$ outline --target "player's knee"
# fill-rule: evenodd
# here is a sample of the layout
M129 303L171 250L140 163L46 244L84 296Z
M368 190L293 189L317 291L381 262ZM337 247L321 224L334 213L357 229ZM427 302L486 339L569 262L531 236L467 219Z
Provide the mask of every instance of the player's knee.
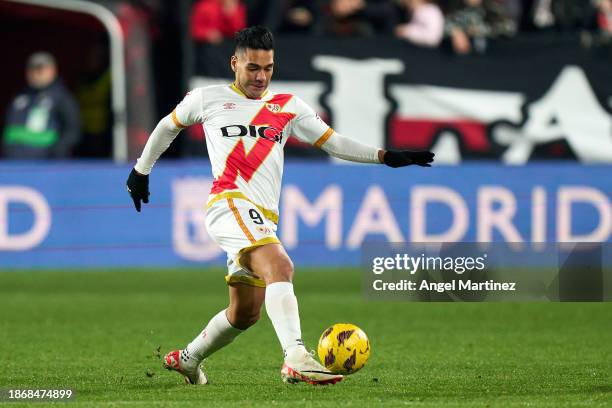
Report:
M268 284L280 281L292 281L294 268L291 260L281 245L265 245L244 254L240 259L240 264L253 272Z
M292 281L294 271L294 267L293 263L289 257L285 256L281 256L276 258L272 265L273 272L272 274L275 281L281 280L286 281Z

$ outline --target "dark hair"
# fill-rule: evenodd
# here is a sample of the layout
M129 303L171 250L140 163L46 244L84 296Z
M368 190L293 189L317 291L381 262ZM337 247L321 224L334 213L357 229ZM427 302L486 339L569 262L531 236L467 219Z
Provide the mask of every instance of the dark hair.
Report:
M272 50L274 47L273 35L268 28L261 26L251 26L238 31L235 35L235 44L236 42L235 50L236 52L245 50L248 48L253 49Z

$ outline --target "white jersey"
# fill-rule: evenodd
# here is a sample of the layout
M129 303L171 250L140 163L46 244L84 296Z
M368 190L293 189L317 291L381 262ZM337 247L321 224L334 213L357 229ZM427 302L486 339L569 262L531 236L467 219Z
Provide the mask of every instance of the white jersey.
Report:
M283 149L288 137L294 135L304 142L309 143L340 159L364 163L381 163L381 149L359 143L335 132L316 115L314 111L299 98L289 94L264 93L262 98L256 100L248 99L234 84L198 88L189 93L171 114L160 120L148 140L134 168L139 174L148 175L159 158L183 128L195 124L202 124L206 137L207 147L215 180L209 196L206 226L211 238L221 246L228 256L228 275L226 279L229 284L238 282L265 287L265 282L241 265L240 256L258 246L281 242L277 238L278 209L284 156Z
M172 119L177 127L184 127L201 123L204 129L214 180L208 201L209 205L222 198L229 197L248 199L260 208L266 217L278 223L278 208L283 170L284 153L283 149L288 138L293 135L302 141L318 147L322 146L334 131L317 116L313 109L298 97L290 94L276 94L268 91L259 99L249 99L237 88L232 84L210 86L195 89L188 94L172 113Z

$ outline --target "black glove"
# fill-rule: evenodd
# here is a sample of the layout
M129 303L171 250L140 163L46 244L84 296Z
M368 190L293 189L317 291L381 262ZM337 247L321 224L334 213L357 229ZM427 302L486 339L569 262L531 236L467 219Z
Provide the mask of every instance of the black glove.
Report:
M383 158L385 165L394 168L412 165L416 165L424 167L431 167L430 163L433 163L434 153L429 151L409 151L406 150L402 151L386 151Z
M141 200L145 203L149 203L149 176L137 173L133 168L127 180L127 190L132 198L136 209L139 213L141 210Z

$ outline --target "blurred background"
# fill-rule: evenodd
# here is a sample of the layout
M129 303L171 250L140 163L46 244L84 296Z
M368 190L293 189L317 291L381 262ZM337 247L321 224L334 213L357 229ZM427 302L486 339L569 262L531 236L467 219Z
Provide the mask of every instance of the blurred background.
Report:
M4 49L0 95L0 267L198 265L202 262L224 264L223 255L205 233L203 208L211 180L202 127L190 127L177 138L152 175L152 203L136 218L124 188L124 179L158 120L170 112L190 88L232 81L229 59L233 50L232 33L249 25L264 24L276 34L276 64L272 90L298 94L339 132L366 143L392 149L432 149L436 154L437 168L393 171L372 166L345 166L291 137L286 148L286 166L279 235L297 261L310 265L357 265L359 247L365 240L553 242L562 241L608 241L612 230L610 166L612 159L612 0L214 0L146 1L0 0L0 39Z

